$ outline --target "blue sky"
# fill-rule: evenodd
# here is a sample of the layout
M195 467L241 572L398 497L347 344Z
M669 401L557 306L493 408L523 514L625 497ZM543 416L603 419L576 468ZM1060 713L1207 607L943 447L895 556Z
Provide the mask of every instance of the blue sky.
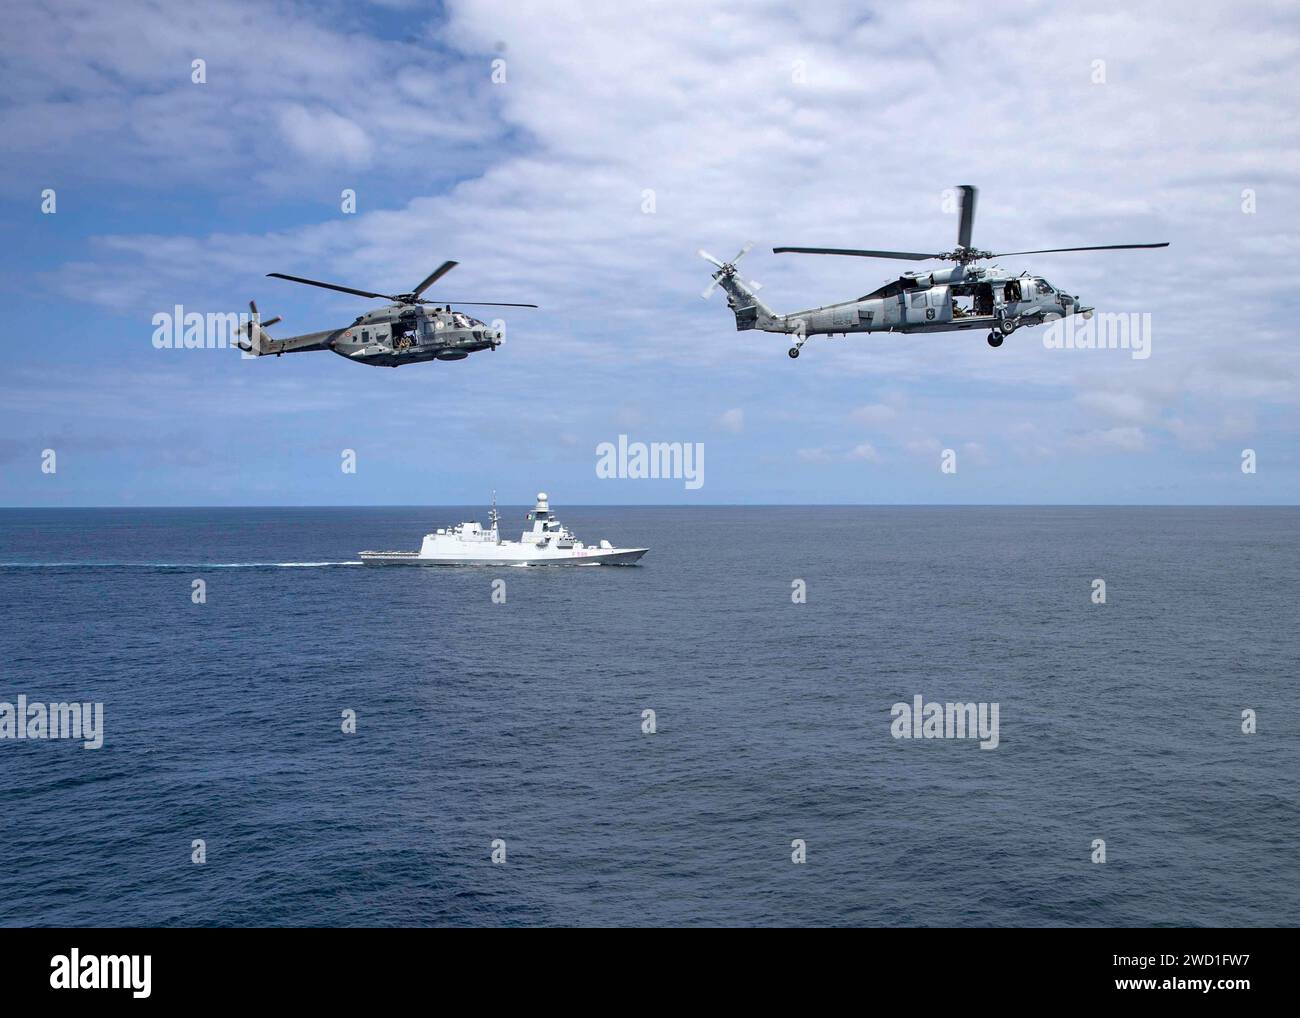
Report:
M0 269L6 309L0 377L0 505L452 504L526 501L541 487L564 503L1293 503L1298 499L1296 286L1300 16L1288 5L1198 10L1177 4L1019 4L973 20L966 5L596 4L19 3L11 4L0 59L7 86L0 104ZM771 255L779 243L946 250L956 231L943 191L962 182L981 187L974 244L996 250L1170 240L1169 250L1008 258L1108 311L1150 313L1153 352L1047 350L1034 329L991 351L979 335L814 338L794 363L781 336L737 331L720 295L700 300L709 272L696 247L724 256L755 240L743 269L778 312L844 299L877 287L900 263ZM451 297L541 304L507 316L507 345L458 363L370 369L326 353L245 361L232 352L153 349L151 316L165 310L241 311L254 296L281 336L344 324L369 303L264 278L274 270L389 292L407 289L445 258L462 263L438 288ZM598 479L595 447L622 434L641 442L703 442L706 482ZM339 470L342 449L357 450L357 473ZM957 473L939 471L943 448L957 451ZM340 212L342 189L357 192L357 214ZM43 189L57 191L56 214L40 213ZM57 451L57 474L40 471L45 448ZM207 83L191 82L191 60L205 60ZM1244 448L1256 450L1257 473L1240 471Z

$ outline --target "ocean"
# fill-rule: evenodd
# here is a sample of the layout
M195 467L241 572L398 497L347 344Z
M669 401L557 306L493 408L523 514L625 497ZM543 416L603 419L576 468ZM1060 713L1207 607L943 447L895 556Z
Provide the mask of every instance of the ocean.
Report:
M0 739L0 925L590 925L1295 926L1300 893L1300 707L1297 700L1300 508L564 507L557 514L583 538L651 548L640 567L583 569L372 568L353 564L360 549L414 548L431 528L486 515L476 508L0 510L0 701L103 703L103 747L87 751L77 739ZM970 738L895 738L894 706L922 701L997 704L997 748ZM521 508L503 508L503 531L523 529Z

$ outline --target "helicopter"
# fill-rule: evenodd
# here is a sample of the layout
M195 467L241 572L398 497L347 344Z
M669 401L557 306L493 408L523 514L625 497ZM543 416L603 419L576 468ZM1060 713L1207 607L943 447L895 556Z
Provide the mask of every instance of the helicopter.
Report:
M278 339L272 338L264 329L282 320L278 315L262 323L255 301L248 302L253 317L238 344L241 349L256 356L304 352L331 351L357 363L391 367L432 360L446 361L463 360L475 351L494 350L504 342L504 332L451 308L451 300L428 301L421 296L430 286L460 263L447 260L408 293L382 294L280 273L271 273L267 276L365 297L391 301L390 305L364 313L346 327ZM455 301L460 305L537 308L534 304L470 302Z
M1168 243L1108 245L994 253L970 246L978 190L972 185L957 187L961 202L956 248L946 253L929 253L817 247L774 247L773 253L823 254L916 261L940 259L957 263L951 268L908 271L856 300L783 315L774 312L755 296L755 285L739 278L735 266L754 245L746 244L730 262L722 262L701 248L697 253L718 268L701 297L707 299L718 286L725 291L739 331L752 329L796 335L788 356L795 359L809 336L871 332L923 333L988 328L987 343L996 349L1018 328L1053 322L1070 315L1092 316L1094 308L1083 306L1077 295L1072 295L1025 271L1016 276L997 267L973 264L991 258L1044 253L1167 247Z

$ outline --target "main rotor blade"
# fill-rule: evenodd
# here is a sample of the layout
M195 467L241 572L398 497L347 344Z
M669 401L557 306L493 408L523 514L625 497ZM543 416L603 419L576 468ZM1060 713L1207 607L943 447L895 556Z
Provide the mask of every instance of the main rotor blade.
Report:
M914 261L943 258L944 254L852 249L843 249L804 247L775 247L773 253L798 253L839 255L880 258Z
M961 185L958 189L961 193L960 215L957 244L964 249L969 249L971 245L971 237L978 190L972 185Z
M991 255L988 257L1003 257L1017 255L1103 250L1160 248L1169 246L1169 242L1147 244L1128 244L1093 246L1064 248L1060 249L1043 249L1027 251L1003 252Z
M430 286L452 269L458 265L458 262L451 260L446 261L420 283L412 292L414 296L418 297Z
M476 302L469 302L453 300L449 300L445 298L440 298L437 300L423 300L419 303L438 305L486 306L538 308L538 305L525 303Z
M396 299L389 295L366 291L296 276L278 273L269 273L267 277L278 278L364 297L391 300Z

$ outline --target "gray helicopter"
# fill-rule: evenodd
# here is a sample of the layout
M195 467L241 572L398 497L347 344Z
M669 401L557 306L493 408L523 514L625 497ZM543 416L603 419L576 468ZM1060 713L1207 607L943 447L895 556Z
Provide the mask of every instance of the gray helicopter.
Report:
M1168 243L1126 244L994 253L972 248L971 237L977 194L975 186L959 186L960 210L957 245L950 253L928 253L816 247L775 247L773 253L823 254L916 261L940 259L956 262L955 267L930 271L909 271L859 299L784 315L775 313L755 296L754 287L737 276L736 264L754 245L748 244L729 262L722 262L700 248L699 255L718 267L702 296L707 299L716 287L723 287L739 330L755 329L795 335L795 342L787 353L794 359L811 335L881 332L921 333L988 328L987 343L996 348L1018 328L1048 323L1076 313L1090 318L1094 309L1082 305L1077 295L1070 295L1027 271L1016 276L995 266L978 266L975 262L991 258L1044 253L1167 247Z
M300 335L276 340L264 330L282 319L278 316L261 323L255 301L249 303L254 319L247 325L247 342L241 338L239 345L244 351L260 356L302 352L330 351L358 363L391 367L432 360L449 361L466 359L473 352L495 349L504 342L504 332L451 308L450 304L481 306L536 308L535 304L525 304L426 300L421 296L430 286L458 264L447 260L410 292L387 295L275 272L267 276L360 296L391 301L390 305L365 313L343 328Z

